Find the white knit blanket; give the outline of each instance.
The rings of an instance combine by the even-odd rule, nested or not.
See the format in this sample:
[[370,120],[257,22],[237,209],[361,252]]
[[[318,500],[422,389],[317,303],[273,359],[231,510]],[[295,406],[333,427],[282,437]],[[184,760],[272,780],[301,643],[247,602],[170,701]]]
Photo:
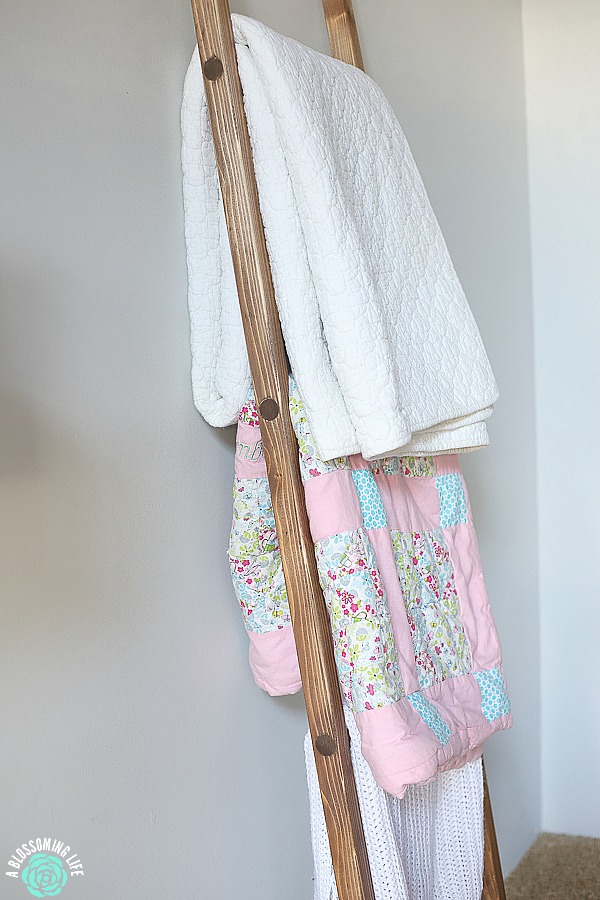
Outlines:
[[[395,115],[377,86],[360,70],[320,54],[245,17],[233,15],[238,61],[277,302],[290,363],[300,391],[321,460],[359,452],[366,458],[415,453],[428,454],[474,447],[487,443],[485,422],[498,393],[484,347],[407,143]],[[197,50],[187,72],[182,110],[184,193],[193,361],[192,375],[195,404],[210,424],[223,427],[235,421],[249,385],[249,372]]]
[[[428,784],[410,786],[404,798],[398,799],[386,793],[375,781],[370,769],[361,754],[359,734],[352,714],[345,708],[346,721],[350,736],[352,762],[376,900],[480,900],[483,886],[483,780],[481,760],[472,761],[460,769],[442,773]],[[310,804],[311,830],[314,864],[314,900],[338,900],[322,804],[310,735],[304,741]]]

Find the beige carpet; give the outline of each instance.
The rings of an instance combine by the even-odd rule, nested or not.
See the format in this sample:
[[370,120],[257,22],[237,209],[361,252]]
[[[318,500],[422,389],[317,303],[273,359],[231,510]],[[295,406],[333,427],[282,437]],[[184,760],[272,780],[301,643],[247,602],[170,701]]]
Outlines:
[[591,838],[546,833],[542,833],[517,867],[506,881],[507,900],[600,900],[600,840]]

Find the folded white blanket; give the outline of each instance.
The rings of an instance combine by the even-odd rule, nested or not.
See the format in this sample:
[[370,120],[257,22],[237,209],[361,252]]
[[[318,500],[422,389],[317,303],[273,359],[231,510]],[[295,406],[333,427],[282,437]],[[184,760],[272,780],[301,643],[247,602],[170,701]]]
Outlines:
[[[245,17],[233,15],[238,60],[276,297],[288,355],[307,413],[318,456],[324,459],[360,452],[367,458],[416,453],[437,453],[481,446],[488,441],[484,422],[498,393],[484,347],[400,125],[378,87],[362,71],[316,52]],[[221,427],[234,422],[248,389],[250,378],[197,50],[186,75],[182,115],[185,219],[193,357],[192,380],[196,406],[210,424]]]

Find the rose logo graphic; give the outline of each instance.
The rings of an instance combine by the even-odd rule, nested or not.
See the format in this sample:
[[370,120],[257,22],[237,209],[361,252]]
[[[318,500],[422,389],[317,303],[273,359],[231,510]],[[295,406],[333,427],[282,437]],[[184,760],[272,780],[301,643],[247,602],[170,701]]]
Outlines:
[[43,853],[35,853],[30,858],[27,866],[21,876],[30,893],[36,897],[50,897],[58,895],[66,884],[68,876],[59,857]]

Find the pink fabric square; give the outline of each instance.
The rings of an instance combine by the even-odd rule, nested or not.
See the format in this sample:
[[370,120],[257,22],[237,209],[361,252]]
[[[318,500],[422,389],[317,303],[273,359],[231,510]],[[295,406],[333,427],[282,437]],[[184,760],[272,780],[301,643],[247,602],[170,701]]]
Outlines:
[[272,696],[277,696],[293,694],[299,691],[302,686],[292,626],[287,626],[267,633],[248,632],[250,644],[249,649],[249,662],[255,680],[258,686]]
[[236,437],[235,474],[237,478],[253,479],[268,476],[264,456],[260,428],[242,422],[238,422]]
[[350,470],[340,469],[333,472],[321,474],[304,482],[306,504],[312,536],[315,543],[334,534],[355,530],[361,527],[363,522],[360,505]]
[[453,563],[456,588],[460,605],[460,616],[471,651],[473,671],[482,671],[501,665],[501,650],[491,610],[480,559],[478,545],[473,523],[469,521],[444,530],[444,535]]
[[435,457],[434,456],[436,475],[440,476],[448,474],[460,474],[460,468],[457,454],[443,454]]
[[440,509],[440,501],[435,479],[431,477],[407,477],[400,475],[376,475],[375,480],[384,504],[390,529],[406,532],[432,531],[440,527],[439,513]]

